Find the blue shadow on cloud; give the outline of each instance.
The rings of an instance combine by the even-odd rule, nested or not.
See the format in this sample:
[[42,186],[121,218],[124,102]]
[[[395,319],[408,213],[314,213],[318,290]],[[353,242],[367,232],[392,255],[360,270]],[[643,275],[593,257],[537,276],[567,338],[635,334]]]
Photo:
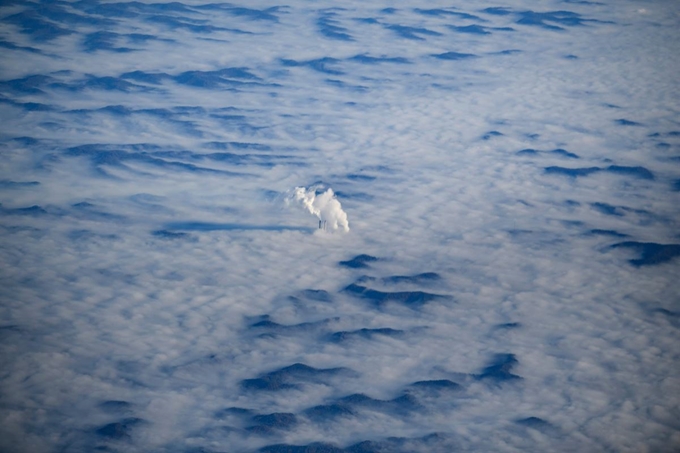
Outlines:
[[509,10],[509,8],[503,7],[488,7],[490,8],[485,8],[482,12],[487,14],[503,16],[512,14],[512,11]]
[[517,21],[517,24],[537,26],[547,29],[554,30],[563,30],[563,28],[559,26],[547,23],[545,22],[552,22],[567,26],[574,26],[583,25],[584,21],[579,14],[567,11],[556,11],[543,13],[539,13],[531,11],[525,11],[518,13],[520,17]]
[[551,427],[552,425],[548,422],[540,418],[531,416],[533,417],[528,417],[514,421],[519,425],[539,430]]
[[30,187],[34,187],[40,185],[40,183],[36,181],[18,181],[4,180],[0,180],[0,188],[5,189],[16,189]]
[[356,393],[340,398],[329,404],[319,405],[308,408],[302,413],[313,422],[322,423],[336,419],[340,417],[354,417],[362,409],[394,414],[400,416],[419,407],[415,397],[409,394],[405,394],[391,400],[379,400],[360,393]]
[[189,237],[189,233],[179,232],[175,232],[167,230],[157,230],[152,232],[152,235],[159,238],[166,239],[180,239],[184,238]]
[[408,394],[405,394],[391,400],[383,400],[375,399],[364,394],[356,393],[339,399],[336,403],[342,405],[348,406],[351,408],[363,408],[376,411],[389,412],[394,412],[397,414],[402,414],[407,411],[415,409],[418,405],[414,397]]
[[545,172],[549,174],[556,174],[568,176],[573,177],[585,176],[602,171],[601,167],[575,168],[568,168],[556,166],[545,167]]
[[517,155],[522,156],[536,156],[541,152],[534,149],[526,148],[528,149],[523,149],[519,151],[516,152]]
[[452,11],[448,9],[425,9],[415,8],[414,11],[419,14],[429,16],[435,16],[439,17],[446,16],[454,16],[462,19],[475,20],[480,20],[479,16],[476,16],[469,14],[456,11]]
[[340,60],[330,57],[325,57],[306,61],[299,61],[288,59],[282,59],[280,60],[283,65],[289,67],[293,67],[306,66],[318,72],[334,75],[343,75],[344,72],[330,67],[330,65],[337,64]]
[[673,258],[680,256],[680,244],[662,244],[647,242],[642,242],[629,241],[618,243],[611,246],[611,248],[629,248],[640,252],[641,258],[629,260],[632,265],[636,267],[655,265],[671,261]]
[[256,390],[275,391],[299,388],[299,383],[306,382],[323,382],[327,379],[336,376],[342,376],[344,377],[355,376],[355,372],[347,368],[335,368],[319,369],[300,363],[295,364],[264,374],[257,378],[241,380],[241,388],[248,390]]
[[246,390],[267,391],[274,391],[294,389],[300,388],[295,384],[291,384],[278,379],[267,377],[261,378],[246,379],[241,382],[241,387]]
[[361,268],[366,268],[371,267],[366,263],[378,261],[378,258],[370,255],[362,254],[355,257],[350,260],[344,261],[340,261],[339,264],[343,266],[356,269]]
[[307,445],[301,445],[279,444],[262,447],[257,451],[260,453],[344,453],[344,450],[333,445],[326,443],[315,442]]
[[270,167],[282,163],[288,164],[303,165],[302,163],[291,160],[293,156],[284,155],[262,154],[241,154],[225,152],[209,153],[205,154],[192,152],[187,150],[179,150],[177,151],[166,151],[153,153],[153,156],[165,159],[172,159],[198,161],[206,161],[204,160],[227,163],[234,165],[253,165]]
[[513,55],[519,53],[523,52],[522,51],[517,49],[508,49],[502,51],[496,52],[496,54],[503,55]]
[[173,80],[177,83],[188,86],[211,89],[218,88],[223,88],[226,86],[259,86],[264,85],[261,81],[262,79],[249,71],[249,68],[239,67],[233,67],[210,71],[186,71],[174,76],[163,72],[147,73],[139,70],[125,73],[121,75],[121,79],[129,79],[144,83],[155,85],[161,84],[165,80]]
[[317,21],[317,26],[321,34],[325,37],[331,39],[345,41],[354,41],[354,40],[346,28],[339,26],[337,21],[334,20],[335,14],[330,12],[322,15]]
[[102,221],[120,221],[125,220],[125,216],[120,215],[107,212],[100,209],[96,206],[87,202],[80,202],[71,205],[73,209],[72,214],[89,220]]
[[429,452],[445,452],[458,451],[449,436],[438,433],[432,433],[418,438],[392,437],[380,440],[367,440],[356,443],[345,448],[341,448],[333,444],[328,443],[316,442],[305,445],[279,444],[266,446],[256,450],[260,453],[386,453]]
[[148,73],[138,70],[130,72],[124,73],[120,76],[123,79],[129,79],[144,83],[152,84],[156,85],[161,83],[163,80],[172,78],[172,76],[166,73],[158,72],[160,73]]
[[338,198],[343,199],[350,199],[366,201],[371,201],[375,198],[373,196],[365,193],[359,192],[347,192],[338,190],[335,193]]
[[5,215],[11,215],[34,216],[41,216],[49,214],[45,209],[37,205],[21,208],[4,208],[0,203],[0,214]]
[[[100,112],[109,114],[115,116],[119,116],[123,117],[132,115],[134,112],[133,110],[125,106],[121,105],[110,105],[95,110],[90,112]],[[88,112],[87,110],[78,110],[70,112],[74,113],[81,113]]]
[[42,88],[48,83],[52,82],[54,80],[52,77],[43,75],[30,75],[22,78],[0,81],[0,89],[7,90],[22,94],[43,94]]
[[564,10],[543,12],[537,12],[529,10],[523,11],[515,11],[506,7],[492,7],[482,10],[483,13],[501,16],[513,15],[517,17],[516,23],[521,25],[536,26],[546,29],[555,31],[564,30],[563,26],[573,27],[584,25],[589,22],[601,22],[596,20],[583,18],[580,14],[573,12]]
[[447,52],[439,54],[433,54],[432,57],[443,60],[462,60],[477,57],[473,54],[461,53],[450,51],[452,52]]
[[249,72],[247,68],[233,67],[235,68],[228,68],[212,71],[187,71],[173,77],[174,81],[180,84],[200,88],[206,88],[211,89],[229,86],[261,85],[259,77]]
[[491,33],[486,28],[479,25],[471,25],[467,26],[449,26],[450,29],[458,33],[470,34],[485,35],[490,35]]
[[117,47],[116,44],[118,42],[122,35],[116,33],[104,31],[99,31],[85,35],[83,42],[84,50],[91,53],[96,51],[103,50],[121,53],[130,52],[136,50],[126,47]]
[[382,279],[383,283],[390,284],[408,283],[415,284],[419,284],[442,280],[441,279],[441,276],[434,272],[428,272],[410,276],[394,276],[386,277]]
[[300,292],[299,295],[304,298],[310,300],[321,302],[331,302],[332,298],[331,294],[324,290],[311,289],[307,289]]
[[534,149],[528,148],[520,150],[516,154],[519,156],[537,156],[542,153],[551,154],[562,157],[573,159],[579,159],[579,156],[576,154],[560,148],[545,152]]
[[521,323],[517,322],[511,322],[507,323],[504,323],[495,325],[493,329],[502,330],[508,330],[517,328],[521,327]]
[[130,92],[135,91],[149,91],[150,88],[128,82],[120,78],[107,76],[101,77],[95,77],[91,76],[86,80],[79,84],[71,84],[73,85],[61,84],[55,86],[72,91],[81,91],[84,89],[96,89],[110,91]]
[[447,452],[458,451],[458,448],[454,447],[448,438],[448,436],[437,433],[432,433],[418,438],[392,437],[378,441],[363,441],[346,448],[344,453],[381,453],[392,452],[396,453],[419,452]]
[[231,417],[242,418],[251,418],[253,415],[253,410],[240,407],[229,407],[222,409],[218,410],[214,413],[214,417],[218,419],[231,418]]
[[488,140],[494,137],[496,137],[503,136],[504,134],[498,131],[492,130],[482,136],[482,140]]
[[613,216],[620,216],[618,217],[624,216],[624,214],[619,207],[600,202],[599,202],[589,204],[595,210],[603,214]]
[[680,327],[680,312],[673,311],[663,308],[657,308],[650,311],[654,314],[659,314],[666,318],[669,322],[678,327]]
[[464,388],[459,384],[447,379],[441,379],[439,380],[426,380],[414,382],[409,385],[406,391],[427,396],[436,396],[451,392],[459,392]]
[[227,231],[287,231],[314,232],[317,228],[282,225],[260,225],[252,224],[230,223],[221,223],[199,222],[188,221],[186,222],[174,222],[165,225],[165,230],[160,231],[171,231],[175,230],[184,231]]
[[340,80],[332,79],[325,79],[325,83],[335,87],[349,90],[355,92],[365,92],[369,89],[364,86],[355,85],[351,85],[344,82]]
[[273,433],[278,430],[283,430],[290,429],[296,426],[298,422],[296,415],[292,413],[271,413],[269,414],[257,415],[251,418],[256,425],[246,428],[250,433],[261,435],[268,435]]
[[640,126],[641,124],[637,122],[632,121],[625,119],[617,119],[616,121],[615,119],[615,123],[622,126]]
[[203,147],[210,149],[223,150],[236,149],[241,150],[246,149],[250,150],[251,149],[261,151],[271,151],[271,146],[257,143],[231,142],[208,142],[204,143]]
[[457,33],[461,33],[477,35],[489,35],[493,33],[488,30],[499,31],[515,31],[515,29],[511,27],[483,27],[480,25],[470,25],[463,27],[457,27],[453,25],[447,26],[453,31]]
[[132,409],[132,404],[128,402],[120,400],[107,400],[98,405],[103,411],[111,413],[116,413],[127,412]]
[[621,233],[618,232],[614,230],[597,229],[593,229],[588,232],[588,234],[593,235],[604,236],[608,236],[621,238],[628,237],[629,235]]
[[359,23],[372,24],[378,24],[379,22],[377,19],[369,17],[366,17],[362,18],[356,18],[353,20]]
[[489,380],[497,382],[503,382],[521,379],[521,377],[511,373],[512,369],[519,363],[514,354],[496,354],[490,364],[479,374],[475,376],[478,380]]
[[193,13],[192,9],[179,2],[153,3],[152,4],[137,2],[113,3],[85,2],[77,5],[87,13],[101,15],[105,17],[116,17],[129,18],[136,17],[142,14],[158,14],[167,12],[189,14]]
[[316,332],[321,329],[322,329],[328,324],[329,320],[325,319],[320,321],[312,322],[305,322],[297,324],[287,325],[280,324],[270,320],[268,315],[265,315],[261,320],[250,325],[249,328],[257,332],[264,332],[263,336],[271,336],[271,334],[286,334],[305,333]]
[[209,34],[218,31],[222,31],[246,34],[247,32],[240,30],[213,26],[204,24],[202,20],[195,20],[187,18],[180,20],[173,16],[165,15],[151,15],[153,16],[148,16],[143,20],[153,23],[161,24],[171,29],[184,29],[194,33],[204,33]]
[[599,167],[571,168],[556,166],[545,167],[545,172],[551,174],[558,174],[573,177],[586,176],[600,172],[604,172],[635,177],[639,179],[654,180],[655,178],[654,174],[646,168],[641,166],[625,166],[611,165],[605,168]]
[[640,166],[622,166],[612,165],[603,170],[608,172],[617,174],[633,176],[642,179],[651,180],[655,179],[654,174],[649,170],[644,167]]
[[0,39],[0,48],[3,48],[11,50],[19,50],[26,51],[32,53],[40,53],[42,52],[38,49],[32,47],[24,46],[20,46],[15,44],[11,42]]
[[568,158],[579,159],[579,155],[572,153],[560,148],[550,151],[550,154],[551,153],[559,156]]
[[263,21],[279,22],[279,18],[276,15],[282,7],[278,6],[271,7],[261,10],[237,6],[233,6],[228,3],[210,3],[206,4],[193,6],[192,7],[199,10],[222,10],[233,16],[254,21]]
[[321,423],[341,417],[352,417],[356,415],[355,411],[345,405],[334,403],[333,404],[317,405],[304,410],[303,413],[306,417],[315,422]]
[[403,336],[404,332],[403,330],[388,328],[377,328],[371,329],[367,328],[363,328],[352,331],[339,331],[330,335],[330,341],[336,343],[340,343],[354,338],[371,339],[376,336],[397,337]]
[[345,177],[350,180],[354,181],[365,182],[373,181],[378,178],[374,176],[363,174],[349,174]]
[[603,5],[603,3],[599,2],[594,2],[586,0],[560,0],[564,3],[572,4],[585,5]]
[[121,35],[126,38],[131,42],[137,44],[143,44],[151,40],[160,40],[170,42],[174,41],[167,39],[160,39],[153,35],[144,34],[138,33],[130,33],[132,34],[127,34]]
[[89,158],[95,168],[100,171],[105,173],[101,167],[105,165],[121,167],[125,167],[124,162],[129,161],[138,162],[160,168],[169,169],[193,173],[201,173],[218,174],[234,176],[243,176],[243,174],[228,171],[202,167],[183,162],[174,161],[170,161],[153,156],[162,154],[156,153],[140,152],[146,149],[154,150],[156,146],[143,144],[135,145],[122,145],[118,147],[96,144],[90,145],[83,145],[66,149],[65,154],[72,157],[85,157]]
[[364,54],[360,54],[355,56],[348,59],[348,61],[352,61],[364,64],[368,64],[370,65],[382,63],[408,64],[409,60],[405,58],[401,57],[374,57]]
[[423,28],[418,27],[414,27],[399,25],[386,25],[385,27],[403,38],[414,40],[426,40],[419,35],[436,36],[441,36],[442,34],[438,32]]
[[[3,18],[3,22],[9,23],[18,26],[22,33],[29,35],[33,41],[40,42],[46,42],[64,36],[72,34],[73,31],[63,28],[48,20],[45,20],[41,15],[34,11],[28,10]],[[47,5],[40,5],[44,7]]]
[[99,428],[95,432],[98,436],[109,439],[125,439],[130,438],[133,429],[138,426],[145,423],[145,421],[139,418],[131,417],[122,420],[118,422],[110,423]]
[[410,291],[386,292],[370,289],[364,286],[352,284],[343,289],[343,292],[370,302],[379,308],[388,303],[398,303],[413,308],[420,307],[431,301],[442,299],[448,297],[421,291]]
[[672,190],[678,192],[676,191],[680,191],[680,179],[676,180],[675,180],[672,185]]
[[51,106],[46,104],[30,102],[18,102],[10,99],[0,98],[0,103],[10,105],[15,107],[20,108],[26,111],[50,111],[55,109]]

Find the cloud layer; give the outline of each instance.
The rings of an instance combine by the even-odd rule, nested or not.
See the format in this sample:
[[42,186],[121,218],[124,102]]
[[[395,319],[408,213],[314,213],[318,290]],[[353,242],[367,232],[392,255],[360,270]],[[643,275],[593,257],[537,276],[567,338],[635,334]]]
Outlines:
[[[222,452],[677,451],[680,444],[680,381],[677,377],[680,318],[678,206],[680,163],[678,16],[671,1],[442,2],[318,1],[224,3],[91,1],[7,2],[0,7],[0,369],[0,450],[11,452]],[[331,230],[342,234],[318,234],[319,219]]]

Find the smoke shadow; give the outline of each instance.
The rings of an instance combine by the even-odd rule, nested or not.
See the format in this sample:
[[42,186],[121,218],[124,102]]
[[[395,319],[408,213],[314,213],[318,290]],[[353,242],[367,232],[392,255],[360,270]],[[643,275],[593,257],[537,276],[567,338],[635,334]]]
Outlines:
[[250,231],[254,230],[259,231],[297,231],[311,233],[317,230],[315,228],[284,225],[262,225],[252,224],[230,223],[190,222],[176,222],[165,225],[165,230],[170,231],[201,231],[205,232],[212,231]]

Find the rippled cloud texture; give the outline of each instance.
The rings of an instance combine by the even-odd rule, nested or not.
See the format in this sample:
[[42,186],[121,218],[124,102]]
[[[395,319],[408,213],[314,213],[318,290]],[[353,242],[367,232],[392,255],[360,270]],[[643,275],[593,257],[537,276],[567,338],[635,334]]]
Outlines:
[[[680,288],[680,115],[680,18],[675,1],[386,1],[192,2],[5,1],[0,8],[0,370],[0,449],[4,452],[270,452],[668,452],[680,450]],[[290,200],[296,189],[312,210]]]

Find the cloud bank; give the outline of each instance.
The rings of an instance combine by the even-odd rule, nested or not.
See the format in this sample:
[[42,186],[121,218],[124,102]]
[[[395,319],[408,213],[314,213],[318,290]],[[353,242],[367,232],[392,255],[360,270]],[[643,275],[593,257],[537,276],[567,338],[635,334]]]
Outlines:
[[[320,452],[674,452],[680,450],[679,330],[680,217],[679,20],[674,2],[647,0],[357,1],[211,1],[4,1],[0,13],[0,451],[15,453],[146,452],[191,453]],[[318,234],[318,219],[338,234]]]

